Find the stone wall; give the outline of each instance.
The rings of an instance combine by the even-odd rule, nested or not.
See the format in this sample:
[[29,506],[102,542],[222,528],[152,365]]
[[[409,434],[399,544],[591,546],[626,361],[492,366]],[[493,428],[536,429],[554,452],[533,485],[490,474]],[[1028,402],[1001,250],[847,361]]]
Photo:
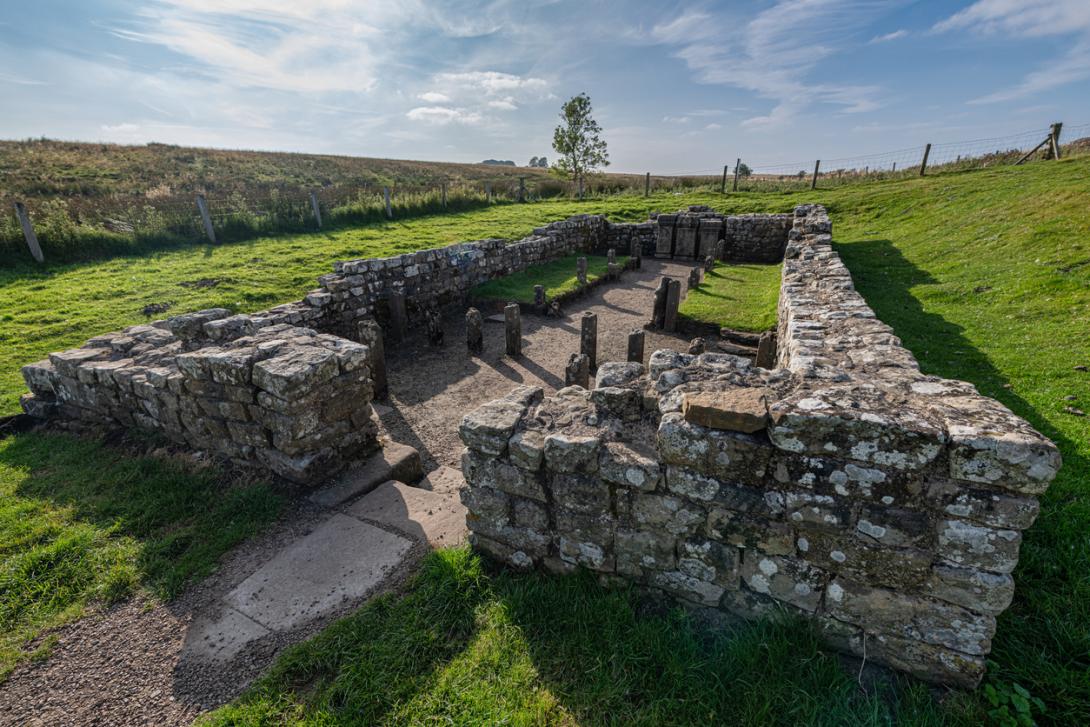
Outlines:
[[982,676],[999,615],[1011,602],[1021,534],[1037,517],[1038,499],[1061,466],[1057,447],[1000,404],[977,393],[970,384],[927,376],[852,287],[850,276],[831,246],[831,226],[823,207],[797,208],[783,270],[778,368],[766,371],[732,355],[655,352],[646,371],[637,363],[609,363],[599,369],[593,391],[569,386],[550,398],[525,387],[466,416],[461,427],[468,521],[474,546],[515,566],[564,571],[581,566],[611,577],[623,577],[693,605],[748,618],[783,609],[810,618],[829,645],[932,681],[972,687]]
[[709,256],[716,256],[717,241],[725,241],[723,259],[728,261],[770,263],[779,262],[783,257],[793,219],[790,214],[756,214],[727,216],[714,212],[703,206],[693,206],[686,212],[658,215],[655,220],[654,246],[645,251],[650,256],[702,260]]
[[98,431],[113,426],[157,431],[175,442],[228,459],[236,464],[263,468],[300,483],[315,483],[376,447],[376,428],[370,417],[372,395],[367,346],[282,321],[303,313],[232,316],[227,309],[212,309],[93,338],[82,348],[51,354],[49,358],[22,368],[31,393],[22,397],[25,412],[69,429]]

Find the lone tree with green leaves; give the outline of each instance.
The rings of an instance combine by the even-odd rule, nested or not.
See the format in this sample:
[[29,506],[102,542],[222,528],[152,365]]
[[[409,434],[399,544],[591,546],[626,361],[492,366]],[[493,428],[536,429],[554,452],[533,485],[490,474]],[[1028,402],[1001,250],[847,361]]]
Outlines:
[[564,103],[560,116],[563,123],[554,130],[553,148],[561,157],[552,168],[562,176],[576,181],[580,200],[584,198],[584,182],[587,174],[609,164],[606,142],[600,138],[601,128],[597,122],[591,115],[591,100],[584,92]]

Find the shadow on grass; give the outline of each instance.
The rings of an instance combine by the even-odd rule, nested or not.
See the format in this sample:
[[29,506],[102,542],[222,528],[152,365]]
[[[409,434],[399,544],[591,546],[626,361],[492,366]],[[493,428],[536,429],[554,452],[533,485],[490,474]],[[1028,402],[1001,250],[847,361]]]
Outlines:
[[887,724],[894,713],[917,718],[930,713],[933,704],[924,688],[895,689],[892,681],[867,695],[834,656],[820,652],[814,631],[800,621],[774,620],[709,631],[680,609],[646,610],[647,601],[631,588],[604,589],[589,572],[560,577],[495,570],[463,547],[430,555],[404,598],[381,598],[283,655],[275,667],[237,702],[210,717],[210,725],[282,723],[331,724],[633,724],[638,725],[771,724]]
[[[1018,682],[1048,704],[1048,720],[1060,724],[1081,722],[1090,706],[1090,627],[1090,581],[1086,577],[1090,554],[1090,542],[1085,535],[1090,526],[1090,502],[1087,498],[1087,484],[1090,480],[1090,462],[1081,451],[1085,445],[1075,441],[1012,389],[1005,374],[967,338],[962,327],[924,308],[912,289],[940,282],[906,259],[889,239],[868,239],[837,245],[838,252],[851,271],[856,287],[881,320],[892,326],[906,347],[915,355],[925,373],[969,381],[984,395],[994,397],[1057,444],[1063,456],[1063,468],[1041,500],[1041,513],[1035,525],[1024,533],[1019,564],[1013,576],[1018,587],[1012,607],[1000,616],[988,679]],[[1032,380],[1021,385],[1033,387]]]

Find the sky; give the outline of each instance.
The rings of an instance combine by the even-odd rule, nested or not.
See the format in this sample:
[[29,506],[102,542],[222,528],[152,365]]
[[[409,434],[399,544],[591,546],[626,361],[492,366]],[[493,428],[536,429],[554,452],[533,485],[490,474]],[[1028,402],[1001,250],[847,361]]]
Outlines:
[[140,3],[115,0],[0,0],[0,139],[40,137],[125,143],[158,143],[464,162],[495,158],[525,163],[533,156],[554,157],[550,142],[563,100],[587,92],[609,147],[612,171],[672,174],[712,171],[740,156],[761,166],[1042,130],[1055,120],[1071,125],[1090,122],[1090,0],[766,0],[722,2],[575,0],[146,0]]

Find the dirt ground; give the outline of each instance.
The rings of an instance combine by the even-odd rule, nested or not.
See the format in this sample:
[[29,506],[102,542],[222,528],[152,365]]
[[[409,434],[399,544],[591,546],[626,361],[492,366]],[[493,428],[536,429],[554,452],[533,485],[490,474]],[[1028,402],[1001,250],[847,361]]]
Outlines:
[[[302,500],[269,532],[238,547],[226,557],[218,572],[166,605],[137,598],[86,617],[49,635],[56,643],[45,661],[21,664],[0,688],[0,725],[181,725],[238,695],[288,645],[309,637],[334,619],[360,606],[359,600],[299,629],[259,639],[227,663],[213,664],[187,659],[186,638],[194,620],[209,617],[222,597],[283,548],[312,529],[330,513]],[[541,385],[550,393],[564,385],[564,365],[579,346],[579,319],[587,309],[598,315],[599,362],[625,360],[628,333],[648,321],[658,280],[664,274],[686,281],[689,265],[645,259],[641,271],[626,271],[619,282],[598,287],[585,297],[569,303],[560,319],[523,314],[523,356],[516,361],[503,356],[504,332],[502,323],[485,322],[485,351],[480,358],[467,355],[463,316],[450,317],[443,347],[430,347],[419,333],[398,346],[387,346],[390,398],[378,410],[386,435],[420,450],[426,472],[446,464],[457,468],[462,447],[456,430],[464,414],[520,384]],[[687,339],[647,331],[645,358],[659,348],[686,349]],[[384,588],[396,588],[408,574],[408,569],[387,580]]]
[[[456,430],[464,414],[522,384],[543,386],[548,394],[564,386],[564,368],[570,355],[579,351],[580,319],[586,310],[598,316],[598,362],[625,361],[628,334],[650,320],[654,290],[663,275],[682,280],[683,293],[691,265],[645,258],[641,269],[626,271],[619,282],[595,287],[587,296],[571,302],[563,310],[561,319],[522,313],[523,355],[518,360],[504,356],[504,324],[485,320],[483,356],[471,358],[465,349],[465,322],[459,315],[448,321],[444,346],[430,347],[422,335],[413,336],[400,346],[387,348],[389,390],[389,411],[380,410],[381,423],[392,439],[416,447],[422,454],[426,471],[442,465],[458,467],[462,445]],[[658,348],[687,349],[689,338],[647,330],[645,342],[645,361]]]

